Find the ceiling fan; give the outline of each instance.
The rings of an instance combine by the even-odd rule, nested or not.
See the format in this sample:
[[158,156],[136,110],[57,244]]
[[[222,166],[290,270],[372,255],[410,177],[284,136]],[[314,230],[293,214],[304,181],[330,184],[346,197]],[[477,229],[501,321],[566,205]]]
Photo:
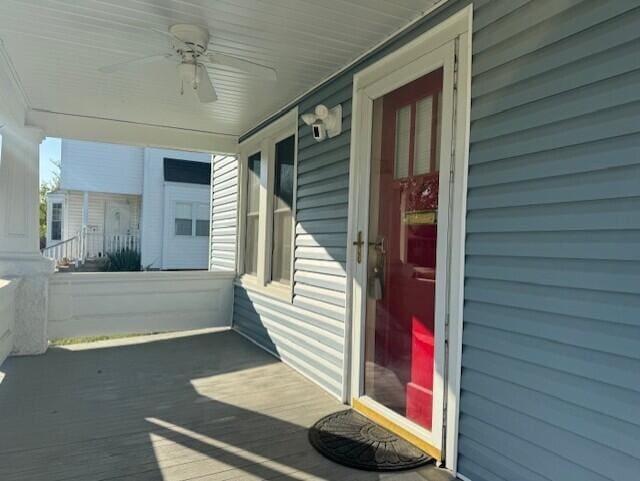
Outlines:
[[209,103],[217,100],[217,95],[204,63],[227,66],[267,80],[277,80],[277,72],[272,68],[232,56],[210,51],[208,47],[210,36],[208,30],[197,25],[183,24],[178,24],[170,27],[168,32],[157,31],[171,37],[173,52],[144,57],[102,67],[98,70],[104,73],[111,73],[125,69],[130,66],[165,61],[172,61],[177,62],[177,71],[180,82],[180,90],[183,95],[185,86],[190,87],[194,90],[200,102]]

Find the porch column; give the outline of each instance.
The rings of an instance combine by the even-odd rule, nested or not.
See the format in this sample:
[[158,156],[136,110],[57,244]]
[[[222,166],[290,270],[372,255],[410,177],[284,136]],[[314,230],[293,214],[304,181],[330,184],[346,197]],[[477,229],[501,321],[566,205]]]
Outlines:
[[2,146],[0,154],[0,278],[12,278],[18,280],[15,295],[15,321],[11,333],[13,340],[12,354],[37,354],[45,351],[48,343],[47,334],[47,313],[48,279],[54,270],[53,262],[41,256],[39,245],[39,146],[44,137],[42,130],[29,127],[11,127],[6,125],[0,129],[2,137]]

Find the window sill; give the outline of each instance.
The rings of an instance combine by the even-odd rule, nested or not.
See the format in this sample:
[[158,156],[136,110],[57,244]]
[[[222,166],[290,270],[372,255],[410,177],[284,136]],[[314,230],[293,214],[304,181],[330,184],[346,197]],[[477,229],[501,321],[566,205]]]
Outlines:
[[235,284],[247,290],[258,293],[265,296],[292,304],[293,298],[293,290],[291,285],[288,285],[277,282],[271,282],[265,285],[260,284],[255,276],[244,275],[238,279]]

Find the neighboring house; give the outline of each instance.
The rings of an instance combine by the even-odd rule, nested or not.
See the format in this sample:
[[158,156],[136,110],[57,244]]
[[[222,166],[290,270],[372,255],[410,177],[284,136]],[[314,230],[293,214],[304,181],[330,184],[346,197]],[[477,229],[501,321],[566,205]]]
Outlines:
[[154,269],[206,269],[208,265],[209,225],[209,201],[211,166],[211,154],[91,142],[65,139],[61,144],[60,188],[49,194],[47,200],[47,230],[46,243],[49,252],[55,252],[54,247],[65,241],[74,242],[73,254],[65,254],[68,260],[101,258],[108,252],[130,247],[140,251],[142,266]]

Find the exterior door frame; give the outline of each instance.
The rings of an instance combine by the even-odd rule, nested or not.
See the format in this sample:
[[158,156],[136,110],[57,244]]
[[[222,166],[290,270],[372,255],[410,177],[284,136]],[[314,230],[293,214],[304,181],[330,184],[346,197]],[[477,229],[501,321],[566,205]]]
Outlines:
[[355,405],[362,411],[374,418],[380,411],[359,400],[364,391],[361,365],[364,358],[364,341],[363,328],[366,317],[367,248],[363,249],[362,262],[358,264],[353,245],[358,232],[363,232],[365,247],[368,241],[369,195],[373,108],[373,100],[440,67],[445,66],[445,82],[452,81],[455,86],[451,103],[454,107],[453,112],[443,113],[443,124],[447,117],[454,129],[446,150],[451,159],[451,172],[441,172],[440,180],[449,182],[449,238],[446,288],[442,298],[444,310],[440,328],[436,327],[436,335],[445,340],[440,359],[442,399],[434,401],[434,421],[438,415],[442,420],[427,437],[425,432],[411,423],[397,420],[389,413],[382,413],[383,418],[390,414],[392,429],[427,450],[455,473],[457,466],[457,447],[462,341],[462,307],[463,303],[466,206],[470,113],[472,5],[469,5],[414,40],[354,75],[353,88],[349,224],[348,231],[349,252],[347,264],[348,306],[346,330],[346,346],[350,349],[345,360],[346,368],[345,400]]

